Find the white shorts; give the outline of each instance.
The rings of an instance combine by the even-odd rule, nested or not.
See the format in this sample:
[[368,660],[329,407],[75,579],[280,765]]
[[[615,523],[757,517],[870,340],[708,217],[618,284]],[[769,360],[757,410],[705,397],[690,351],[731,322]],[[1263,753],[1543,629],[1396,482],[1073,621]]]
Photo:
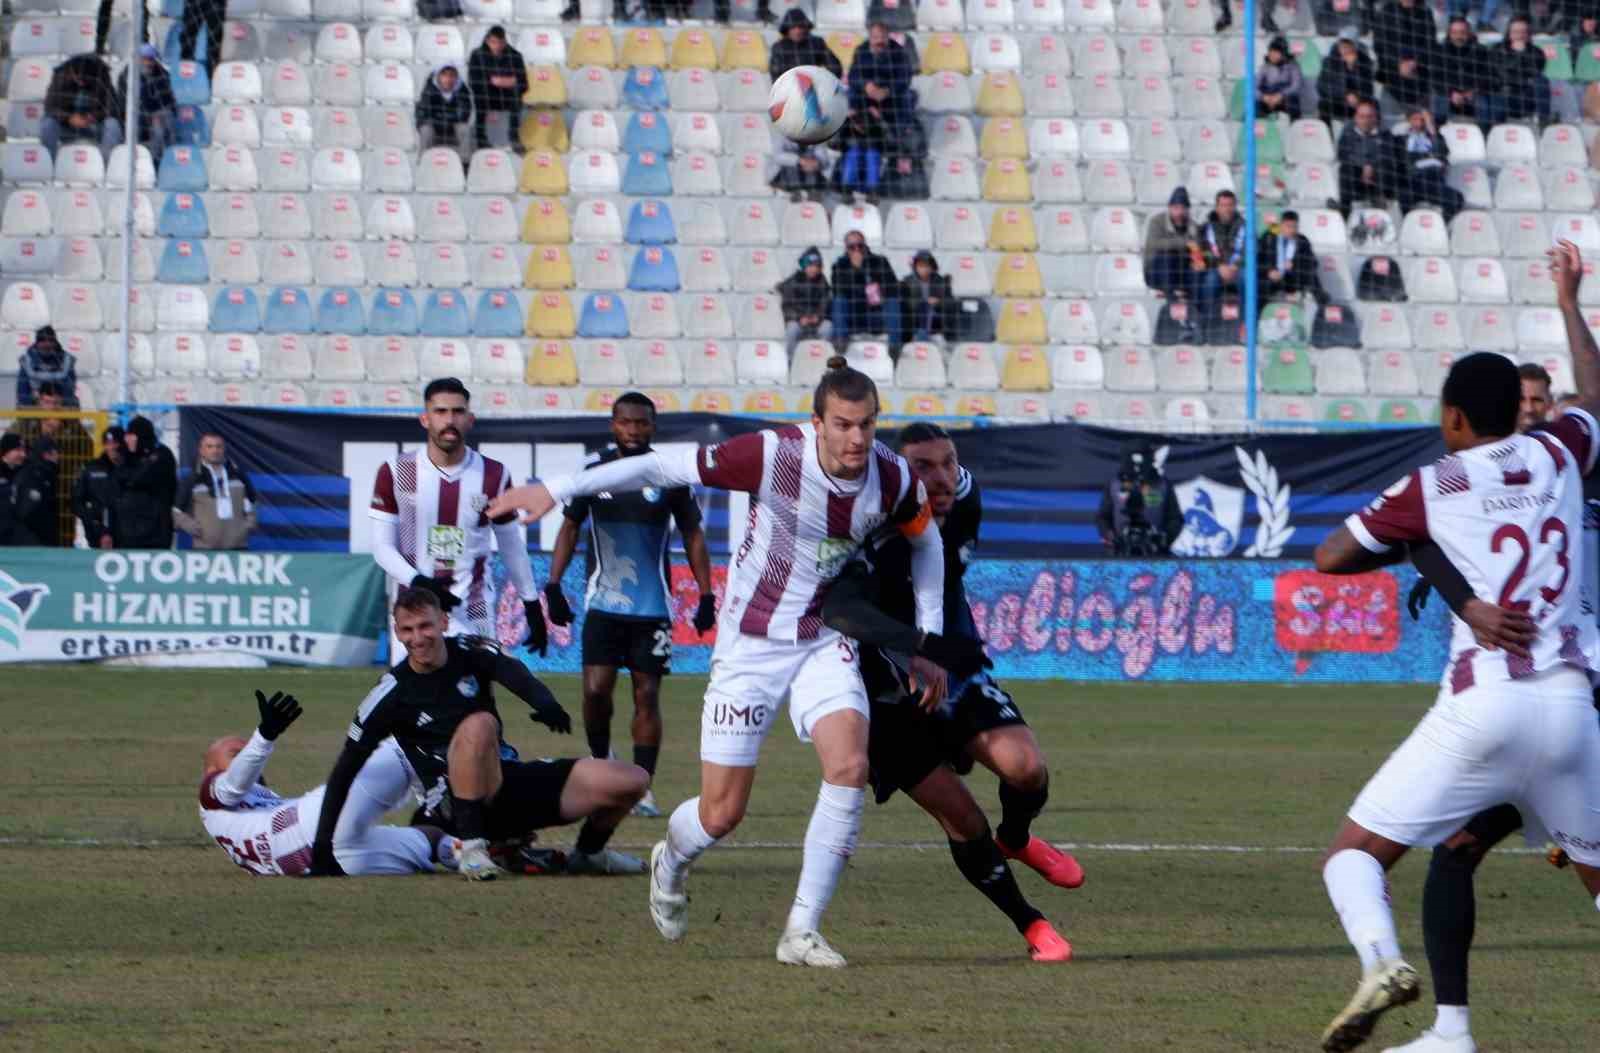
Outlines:
[[1434,846],[1451,837],[1474,815],[1491,807],[1509,802],[1521,811],[1531,835],[1541,828],[1577,862],[1600,866],[1600,727],[1586,675],[1564,666],[1528,680],[1481,685],[1454,695],[1444,688],[1434,706],[1361,791],[1349,812],[1350,819],[1371,832],[1403,845]]
[[818,719],[845,708],[869,716],[869,707],[859,671],[859,661],[855,642],[827,629],[819,639],[792,643],[732,632],[720,633],[713,653],[702,715],[701,760],[727,766],[754,767],[765,735],[786,698],[797,737],[808,743]]
[[[334,854],[342,869],[350,876],[404,875],[433,872],[433,850],[426,833],[411,827],[377,825],[382,816],[413,801],[413,773],[396,741],[392,737],[381,743],[364,765],[354,781],[334,832]],[[308,841],[313,838],[326,787],[318,787],[304,796],[301,807],[302,821],[312,824],[307,833]]]

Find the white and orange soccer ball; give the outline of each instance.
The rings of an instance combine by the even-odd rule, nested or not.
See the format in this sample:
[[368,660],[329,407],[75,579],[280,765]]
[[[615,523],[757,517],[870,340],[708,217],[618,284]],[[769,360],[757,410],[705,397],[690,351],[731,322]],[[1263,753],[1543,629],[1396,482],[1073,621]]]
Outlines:
[[786,137],[796,142],[809,145],[823,142],[837,133],[848,117],[848,92],[844,84],[831,72],[821,67],[803,65],[790,68],[773,83],[769,99],[769,115],[776,129]]

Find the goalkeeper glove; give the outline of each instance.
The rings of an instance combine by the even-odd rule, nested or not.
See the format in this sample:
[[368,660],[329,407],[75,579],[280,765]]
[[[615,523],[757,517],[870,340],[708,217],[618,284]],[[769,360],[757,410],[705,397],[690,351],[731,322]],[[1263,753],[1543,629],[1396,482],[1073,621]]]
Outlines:
[[258,731],[264,740],[273,741],[303,713],[302,708],[294,696],[277,692],[269,699],[261,690],[255,690],[260,716]]
[[948,636],[935,633],[925,633],[918,645],[917,654],[937,664],[959,679],[965,679],[986,668],[992,668],[992,663],[985,654],[982,642],[973,638],[962,636]]
[[566,710],[557,702],[551,701],[534,705],[529,718],[538,723],[543,724],[558,734],[570,734],[572,730],[572,720]]
[[546,655],[548,646],[548,632],[542,607],[537,599],[523,601],[528,630],[524,645],[542,657]]
[[448,588],[445,583],[437,579],[418,574],[411,580],[410,587],[414,589],[425,589],[433,593],[438,599],[442,610],[447,613],[459,604],[459,600]]
[[1420,620],[1430,594],[1432,587],[1426,579],[1419,579],[1410,591],[1407,600],[1407,608],[1413,620]]
[[556,626],[568,626],[574,621],[574,614],[558,582],[550,582],[545,586],[544,591],[548,612],[549,621]]
[[702,636],[716,625],[716,604],[714,594],[709,592],[701,595],[692,623],[697,632]]

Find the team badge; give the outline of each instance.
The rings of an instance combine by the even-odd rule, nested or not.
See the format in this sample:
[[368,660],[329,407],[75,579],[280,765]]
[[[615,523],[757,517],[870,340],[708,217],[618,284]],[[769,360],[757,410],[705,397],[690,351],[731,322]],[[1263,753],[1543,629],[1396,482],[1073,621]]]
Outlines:
[[643,499],[648,503],[654,504],[660,501],[662,496],[662,491],[656,487],[645,487],[640,492]]
[[473,493],[469,500],[469,506],[474,513],[481,514],[488,506],[489,502],[489,498],[481,492]]
[[464,697],[470,699],[476,697],[479,691],[479,686],[476,678],[472,676],[466,676],[459,681],[457,687],[459,693]]

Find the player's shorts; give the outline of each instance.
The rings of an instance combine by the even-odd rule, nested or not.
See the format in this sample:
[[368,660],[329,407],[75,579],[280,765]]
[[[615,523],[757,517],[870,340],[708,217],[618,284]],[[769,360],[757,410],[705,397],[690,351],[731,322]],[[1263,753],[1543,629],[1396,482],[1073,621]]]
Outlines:
[[672,646],[671,622],[620,617],[599,611],[592,611],[586,614],[582,631],[582,665],[625,669],[635,672],[659,676],[670,673]]
[[493,841],[517,839],[534,830],[563,824],[560,809],[562,791],[577,761],[568,757],[563,759],[509,762],[501,762],[502,784],[485,816],[485,833]]
[[917,706],[915,696],[908,696],[899,702],[872,701],[869,740],[869,765],[877,802],[886,801],[895,790],[910,791],[941,764],[948,764],[963,775],[971,769],[973,761],[967,746],[976,735],[996,728],[1027,724],[1013,700],[988,674],[981,674],[951,687],[957,693],[934,713],[925,713]]
[[1394,751],[1357,797],[1348,816],[1363,828],[1400,844],[1430,846],[1442,843],[1480,812],[1506,802],[1520,810],[1529,842],[1553,840],[1578,862],[1600,866],[1600,732],[1586,675],[1566,666],[1521,681],[1489,683],[1452,694],[1447,687],[1408,738]]
[[726,766],[751,767],[756,764],[762,742],[786,698],[795,732],[802,742],[809,742],[816,722],[830,714],[847,708],[869,718],[867,698],[861,680],[856,642],[826,629],[818,639],[790,643],[731,631],[720,633],[712,655],[710,675],[702,713],[701,760]]

